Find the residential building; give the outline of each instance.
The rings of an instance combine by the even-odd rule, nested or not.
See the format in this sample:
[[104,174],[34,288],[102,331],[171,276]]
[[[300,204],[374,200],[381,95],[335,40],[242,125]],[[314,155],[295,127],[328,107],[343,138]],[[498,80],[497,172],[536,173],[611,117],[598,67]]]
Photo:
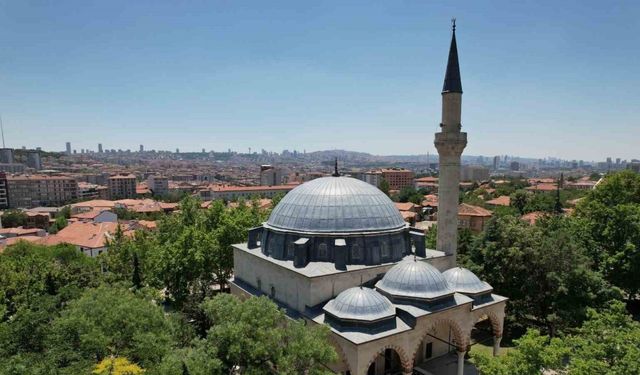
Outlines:
[[112,222],[95,223],[93,222],[72,222],[56,234],[45,237],[41,242],[46,245],[54,245],[64,243],[74,245],[78,250],[91,257],[95,257],[107,250],[108,240],[112,238],[116,231],[119,224]]
[[20,174],[24,173],[26,168],[24,164],[14,163],[0,163],[0,172],[8,173],[13,174]]
[[458,206],[458,228],[463,229],[468,229],[475,233],[481,233],[485,227],[492,215],[491,211],[485,209],[481,207],[463,203]]
[[27,152],[27,163],[26,161],[27,166],[34,169],[38,171],[42,169],[42,165],[40,152],[36,150],[31,150]]
[[272,198],[277,194],[284,193],[286,194],[298,185],[261,186],[238,186],[218,185],[214,185],[207,188],[199,190],[198,193],[201,199],[206,201],[216,199],[235,200],[239,198],[250,199],[254,197]]
[[110,176],[107,181],[109,199],[115,200],[118,199],[136,198],[136,179],[135,175],[131,174],[126,174],[124,175],[120,175]]
[[6,173],[2,172],[0,172],[0,209],[5,209],[9,207],[8,197],[7,182],[7,177]]
[[410,187],[414,185],[414,172],[403,168],[392,168],[388,169],[383,169],[380,171],[383,179],[389,183],[390,190],[400,190],[406,187]]
[[275,186],[283,184],[283,179],[285,175],[281,168],[277,168],[271,165],[261,165],[260,170],[260,185],[265,186]]
[[103,199],[108,199],[109,196],[108,191],[108,187],[106,186],[84,182],[78,182],[78,200]]
[[490,175],[489,174],[489,168],[479,165],[463,165],[461,168],[461,178],[460,176],[461,181],[480,182],[489,180]]
[[7,177],[7,191],[9,208],[30,208],[40,206],[60,206],[71,202],[78,199],[78,185],[75,179],[66,176],[26,175],[11,175]]
[[169,180],[167,177],[158,175],[150,175],[147,179],[147,187],[151,192],[155,196],[161,196],[169,194]]
[[0,148],[0,163],[5,164],[12,164],[15,162],[14,159],[14,150],[10,148]]

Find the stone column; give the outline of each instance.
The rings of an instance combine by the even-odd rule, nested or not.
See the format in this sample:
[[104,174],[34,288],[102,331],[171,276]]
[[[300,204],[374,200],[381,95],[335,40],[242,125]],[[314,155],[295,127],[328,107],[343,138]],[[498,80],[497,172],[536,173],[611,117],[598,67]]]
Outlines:
[[501,338],[502,338],[501,335],[498,335],[494,336],[494,337],[493,356],[497,356],[499,353]]
[[457,352],[458,357],[457,368],[457,375],[463,375],[464,373],[464,360],[466,352],[467,351],[463,350],[458,349]]

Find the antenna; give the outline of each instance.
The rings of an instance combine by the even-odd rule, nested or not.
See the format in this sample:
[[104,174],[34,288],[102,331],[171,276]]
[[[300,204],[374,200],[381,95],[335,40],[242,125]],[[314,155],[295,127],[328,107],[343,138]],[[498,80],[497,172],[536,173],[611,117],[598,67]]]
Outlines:
[[2,136],[2,140],[3,148],[6,148],[5,143],[4,133],[2,120],[2,116],[0,114],[0,129]]

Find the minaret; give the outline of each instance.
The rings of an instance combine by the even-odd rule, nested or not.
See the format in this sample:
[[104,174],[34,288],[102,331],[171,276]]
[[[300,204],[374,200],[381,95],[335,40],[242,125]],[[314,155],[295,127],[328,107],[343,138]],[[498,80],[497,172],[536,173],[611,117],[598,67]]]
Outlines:
[[435,146],[439,155],[439,200],[437,230],[437,249],[451,256],[449,264],[452,268],[456,263],[458,216],[459,188],[461,155],[467,143],[467,134],[461,131],[461,104],[462,90],[455,33],[456,27],[454,18],[452,24],[452,37],[442,94],[442,114],[441,131],[435,134]]

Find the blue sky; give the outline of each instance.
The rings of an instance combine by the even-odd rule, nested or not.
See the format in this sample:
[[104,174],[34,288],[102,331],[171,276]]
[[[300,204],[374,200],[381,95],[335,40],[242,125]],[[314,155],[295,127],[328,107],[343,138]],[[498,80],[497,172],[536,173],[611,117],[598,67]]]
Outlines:
[[463,128],[470,134],[466,154],[498,154],[592,160],[606,157],[639,158],[638,143],[640,136],[640,59],[640,2],[570,1],[204,1],[0,1],[0,111],[3,117],[7,146],[62,150],[67,140],[76,148],[96,148],[99,141],[107,148],[136,148],[143,143],[147,149],[216,150],[301,150],[344,149],[382,154],[434,153],[433,137],[440,120],[440,97],[450,37],[450,17],[458,17],[458,42],[463,88]]

